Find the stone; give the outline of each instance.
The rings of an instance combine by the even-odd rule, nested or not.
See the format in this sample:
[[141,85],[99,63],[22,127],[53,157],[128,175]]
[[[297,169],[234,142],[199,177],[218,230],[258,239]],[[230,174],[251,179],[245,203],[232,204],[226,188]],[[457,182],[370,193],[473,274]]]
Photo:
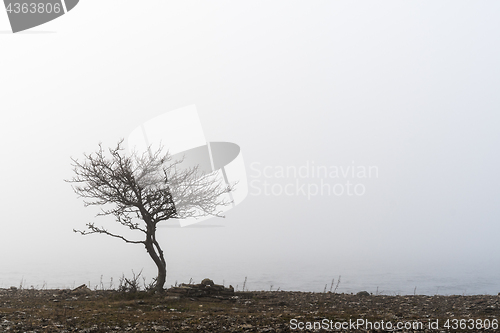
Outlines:
[[215,285],[213,281],[213,280],[206,278],[202,280],[201,284],[205,286],[213,286]]
[[356,294],[358,296],[370,296],[370,294],[366,291],[361,291]]
[[76,288],[71,291],[71,294],[81,295],[90,294],[93,292],[84,284]]
[[179,297],[204,297],[221,298],[228,299],[229,297],[234,295],[234,289],[231,285],[229,288],[223,287],[225,286],[215,284],[212,280],[208,279],[204,279],[200,284],[181,284],[176,287],[172,287],[168,289],[167,293]]

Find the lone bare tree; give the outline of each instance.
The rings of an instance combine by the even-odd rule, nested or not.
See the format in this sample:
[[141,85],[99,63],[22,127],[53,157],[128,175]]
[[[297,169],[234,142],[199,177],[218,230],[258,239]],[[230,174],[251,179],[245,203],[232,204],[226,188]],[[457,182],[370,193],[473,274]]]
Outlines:
[[129,229],[143,233],[143,238],[134,240],[113,232],[102,226],[97,226],[92,222],[87,224],[87,231],[75,230],[73,231],[85,235],[98,233],[121,239],[128,243],[144,245],[148,253],[156,265],[158,270],[155,287],[156,291],[162,291],[166,280],[166,261],[161,247],[156,237],[158,223],[173,218],[199,217],[209,215],[223,217],[220,208],[231,203],[224,194],[233,190],[233,186],[228,186],[212,175],[201,172],[197,166],[189,167],[181,167],[182,160],[173,161],[171,156],[160,149],[154,152],[149,151],[142,154],[134,153],[127,155],[121,139],[115,147],[105,150],[99,143],[99,149],[91,154],[84,154],[84,161],[72,158],[74,177],[66,181],[71,183],[76,194],[84,200],[84,206],[101,206],[101,211],[97,216],[114,216],[116,222]]

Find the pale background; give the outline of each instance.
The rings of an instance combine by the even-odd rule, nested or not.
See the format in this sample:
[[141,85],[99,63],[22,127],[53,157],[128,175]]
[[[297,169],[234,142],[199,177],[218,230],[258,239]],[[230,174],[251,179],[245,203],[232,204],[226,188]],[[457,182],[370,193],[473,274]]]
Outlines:
[[[341,291],[382,289],[390,292],[413,293],[415,285],[424,293],[497,293],[500,258],[500,178],[499,171],[500,115],[500,3],[495,1],[154,1],[82,0],[76,8],[61,18],[21,34],[11,35],[6,13],[0,9],[0,66],[1,158],[0,189],[0,288],[21,284],[54,287],[69,287],[83,283],[97,284],[102,274],[104,281],[142,269],[147,278],[155,276],[155,267],[143,248],[99,235],[81,237],[71,231],[88,223],[113,224],[109,219],[94,220],[94,211],[83,206],[63,179],[71,177],[70,158],[95,150],[100,140],[108,147],[153,116],[191,104],[197,105],[206,137],[212,141],[228,141],[240,144],[250,177],[250,164],[298,167],[311,160],[317,165],[377,165],[380,177],[366,180],[366,195],[359,197],[250,196],[222,220],[207,220],[205,228],[163,228],[161,238],[169,265],[167,285],[210,277],[218,283],[241,285],[246,275],[249,289],[323,290],[325,284],[342,274]],[[291,179],[270,179],[285,184]]]

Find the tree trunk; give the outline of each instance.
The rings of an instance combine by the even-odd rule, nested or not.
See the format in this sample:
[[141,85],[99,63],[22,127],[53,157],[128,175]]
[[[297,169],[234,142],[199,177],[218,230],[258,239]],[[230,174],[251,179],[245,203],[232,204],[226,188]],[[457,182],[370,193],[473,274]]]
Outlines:
[[166,281],[166,265],[162,265],[161,267],[158,267],[158,275],[155,288],[156,291],[163,292],[164,290],[164,285]]
[[164,285],[166,281],[166,262],[163,255],[163,252],[155,238],[154,231],[152,235],[148,235],[145,244],[148,253],[155,263],[157,267],[158,271],[157,282],[156,280],[155,290],[159,292],[163,292]]

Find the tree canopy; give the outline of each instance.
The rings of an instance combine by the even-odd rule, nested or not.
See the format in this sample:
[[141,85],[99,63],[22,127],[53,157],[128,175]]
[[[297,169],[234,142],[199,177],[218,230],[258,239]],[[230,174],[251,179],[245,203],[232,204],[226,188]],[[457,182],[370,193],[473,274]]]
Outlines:
[[114,148],[104,149],[100,143],[97,152],[85,154],[82,161],[72,158],[73,178],[67,181],[71,183],[76,194],[83,199],[85,206],[101,206],[99,216],[113,216],[116,222],[129,229],[142,232],[142,238],[131,239],[92,222],[87,223],[87,230],[73,230],[83,235],[98,233],[121,239],[128,243],[143,244],[158,268],[158,275],[155,288],[161,291],[166,280],[166,263],[162,249],[156,238],[157,223],[171,219],[193,218],[209,215],[223,217],[220,208],[231,203],[225,194],[233,190],[233,186],[228,186],[213,173],[209,174],[200,172],[198,166],[184,167],[181,160],[173,160],[170,154],[162,152],[162,148],[154,152],[149,150],[140,154],[136,152],[127,155],[121,139]]

